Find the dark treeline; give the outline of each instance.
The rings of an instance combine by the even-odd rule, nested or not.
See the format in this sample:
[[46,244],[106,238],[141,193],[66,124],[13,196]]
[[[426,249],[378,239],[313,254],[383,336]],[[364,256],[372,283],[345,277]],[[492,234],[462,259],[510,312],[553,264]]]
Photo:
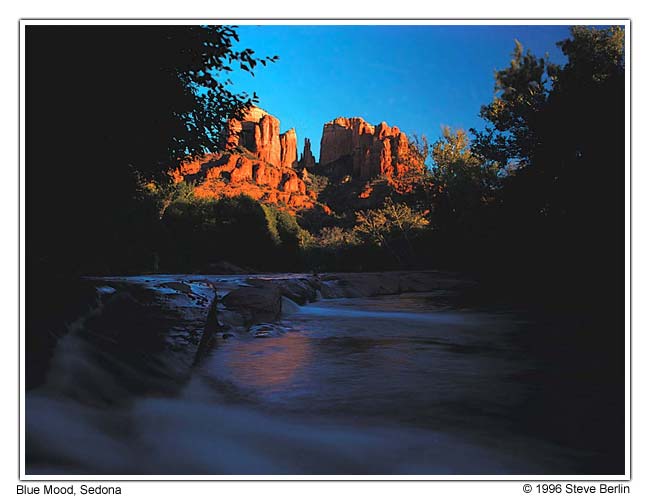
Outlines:
[[530,53],[517,43],[510,66],[496,73],[495,99],[480,110],[488,125],[484,131],[473,130],[473,141],[465,146],[463,136],[448,134],[434,148],[434,160],[440,168],[434,173],[443,189],[436,194],[438,210],[437,222],[439,243],[457,267],[473,267],[486,273],[522,281],[520,287],[534,289],[547,297],[571,302],[573,307],[580,305],[583,299],[618,307],[623,296],[624,251],[625,102],[623,29],[616,27],[601,29],[574,26],[571,38],[558,43],[567,58],[567,63],[560,67]]
[[342,206],[331,217],[319,212],[294,215],[245,197],[209,201],[194,199],[191,185],[171,183],[166,172],[185,158],[218,149],[227,118],[238,115],[256,98],[231,91],[226,75],[234,70],[251,72],[277,58],[259,58],[249,50],[235,51],[236,31],[231,27],[136,26],[27,26],[26,38],[27,304],[52,304],[42,289],[43,281],[86,275],[158,272],[209,272],[213,263],[225,260],[248,269],[266,271],[372,270],[406,268],[444,268],[474,273],[510,299],[596,311],[616,311],[606,317],[618,321],[623,307],[624,253],[625,98],[623,28],[572,27],[571,37],[558,43],[568,61],[561,67],[531,53],[517,43],[509,66],[495,73],[495,98],[479,110],[487,125],[483,130],[444,130],[442,137],[431,144],[416,140],[412,146],[416,161],[430,156],[433,166],[407,179],[408,189],[389,189],[377,179],[377,190],[386,189],[380,205],[362,210],[344,206],[348,196],[324,178],[312,175],[313,188]]
[[[516,46],[510,66],[496,73],[495,99],[479,111],[488,124],[484,130],[447,130],[429,147],[426,142],[413,145],[417,157],[431,156],[433,166],[410,179],[407,191],[386,190],[386,203],[367,210],[341,207],[332,218],[306,213],[296,216],[250,200],[195,200],[188,185],[172,185],[165,172],[184,158],[220,148],[219,138],[228,117],[237,115],[252,99],[232,92],[224,79],[213,79],[207,70],[223,75],[234,69],[249,70],[276,58],[259,59],[250,51],[235,51],[236,30],[226,27],[28,27],[27,33],[27,246],[28,272],[66,275],[198,271],[221,259],[258,270],[365,270],[409,267],[458,269],[488,274],[565,282],[561,290],[595,281],[617,284],[622,277],[624,178],[624,100],[623,29],[574,27],[570,39],[559,42],[568,62],[559,67]],[[324,189],[344,201],[349,198],[343,188],[331,184]],[[204,94],[195,91],[199,85],[210,90]]]

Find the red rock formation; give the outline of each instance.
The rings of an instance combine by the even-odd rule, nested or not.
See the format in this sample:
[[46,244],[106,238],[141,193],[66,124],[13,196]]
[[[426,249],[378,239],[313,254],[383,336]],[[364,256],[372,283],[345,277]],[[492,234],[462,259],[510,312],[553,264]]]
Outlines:
[[316,204],[316,195],[312,192],[308,192],[305,183],[294,169],[277,166],[233,152],[208,154],[199,159],[184,163],[172,173],[174,181],[191,180],[197,183],[193,193],[199,198],[218,198],[224,196],[229,197],[245,194],[255,199],[266,202],[286,205],[292,211],[313,208]]
[[260,132],[260,137],[257,150],[258,154],[258,158],[273,165],[280,165],[281,155],[280,134],[279,129],[280,123],[278,119],[270,115],[265,115],[260,121],[258,125]]
[[295,130],[293,128],[279,136],[281,153],[280,166],[286,168],[293,168],[297,166],[297,138]]
[[250,151],[259,159],[276,166],[283,165],[282,160],[285,156],[288,162],[293,155],[292,162],[296,160],[297,154],[297,149],[295,137],[295,131],[290,131],[283,135],[294,134],[293,146],[289,137],[287,137],[287,151],[283,152],[281,141],[279,120],[262,109],[257,107],[250,107],[241,121],[232,118],[229,123],[229,134],[226,143],[226,149],[231,149],[240,146]]
[[292,129],[283,134],[279,134],[279,120],[260,108],[251,107],[242,120],[230,120],[225,152],[209,154],[197,159],[186,162],[171,173],[175,181],[192,180],[197,184],[194,190],[195,196],[207,198],[229,197],[245,194],[264,202],[285,205],[291,211],[313,208],[316,204],[316,193],[307,191],[304,178],[294,169],[297,165],[297,142],[296,131]]
[[373,188],[370,183],[367,183],[364,187],[362,192],[358,195],[358,198],[362,199],[366,199],[370,197],[371,196],[373,192]]
[[[309,139],[305,139],[302,157],[297,163],[297,137],[294,129],[280,135],[280,121],[260,108],[252,107],[241,120],[230,120],[226,152],[214,153],[185,163],[171,173],[176,181],[189,180],[196,182],[195,193],[197,197],[218,197],[245,194],[267,203],[276,203],[293,211],[324,206],[317,201],[317,193],[314,189],[307,190],[307,185],[313,188],[309,173],[323,173],[349,181],[353,179],[370,180],[384,175],[392,188],[408,191],[410,176],[404,175],[419,167],[411,162],[408,138],[396,127],[389,127],[385,122],[372,126],[360,118],[338,118],[324,125],[321,143],[320,167],[317,167]],[[368,199],[376,195],[369,183],[358,195],[359,199]]]
[[299,178],[295,172],[288,172],[283,174],[283,176],[280,187],[281,190],[287,192],[297,192],[301,194],[306,194],[306,187],[304,182]]
[[376,126],[370,125],[361,118],[338,118],[325,124],[321,141],[320,165],[324,166],[342,159],[349,159],[350,164],[350,173],[353,178],[359,178],[365,180],[384,175],[390,179],[400,176],[415,167],[408,165],[409,145],[407,136],[396,127],[390,127],[384,122]]
[[303,152],[299,164],[300,168],[309,170],[313,169],[316,163],[313,154],[311,150],[311,146],[310,139],[305,138]]

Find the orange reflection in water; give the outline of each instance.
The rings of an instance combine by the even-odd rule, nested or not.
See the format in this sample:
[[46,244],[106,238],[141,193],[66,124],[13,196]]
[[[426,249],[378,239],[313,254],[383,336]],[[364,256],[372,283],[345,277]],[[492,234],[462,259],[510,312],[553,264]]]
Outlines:
[[271,389],[286,386],[297,380],[297,376],[302,369],[307,366],[311,358],[311,348],[307,339],[293,336],[284,336],[279,338],[257,339],[253,342],[246,342],[240,344],[230,351],[225,362],[226,370],[237,382],[247,386],[259,389]]

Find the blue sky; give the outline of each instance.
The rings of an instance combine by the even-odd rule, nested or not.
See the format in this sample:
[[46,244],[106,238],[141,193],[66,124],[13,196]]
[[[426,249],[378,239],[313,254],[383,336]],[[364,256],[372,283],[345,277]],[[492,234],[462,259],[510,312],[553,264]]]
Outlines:
[[339,116],[361,116],[374,125],[384,120],[391,126],[397,125],[408,134],[425,134],[431,142],[439,137],[442,124],[465,128],[484,126],[478,115],[481,104],[489,103],[493,95],[494,71],[508,65],[515,38],[539,56],[548,53],[552,62],[563,63],[565,58],[554,43],[569,36],[569,26],[239,26],[240,47],[250,47],[259,55],[279,55],[279,61],[256,71],[254,77],[242,72],[232,73],[235,90],[256,91],[260,98],[260,106],[280,119],[282,132],[293,127],[297,131],[299,153],[305,137],[311,138],[313,152],[318,159],[322,124]]

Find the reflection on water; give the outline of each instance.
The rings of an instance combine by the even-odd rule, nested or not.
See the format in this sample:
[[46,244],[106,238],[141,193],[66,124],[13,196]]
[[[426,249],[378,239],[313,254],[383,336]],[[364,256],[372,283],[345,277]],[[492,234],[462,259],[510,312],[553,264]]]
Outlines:
[[224,365],[220,368],[241,386],[271,391],[277,388],[289,388],[304,371],[306,365],[310,363],[311,351],[310,343],[294,339],[290,335],[285,337],[266,339],[256,339],[252,342],[245,342],[234,344],[230,350],[231,355],[224,359]]
[[353,418],[365,417],[374,421],[401,422],[430,428],[471,424],[486,425],[495,420],[509,418],[510,409],[525,389],[508,377],[525,366],[525,360],[508,339],[513,320],[509,316],[436,309],[429,294],[414,294],[407,296],[366,299],[342,299],[323,301],[305,307],[285,319],[286,334],[280,338],[256,339],[224,343],[204,365],[204,374],[214,379],[226,382],[269,408]]

